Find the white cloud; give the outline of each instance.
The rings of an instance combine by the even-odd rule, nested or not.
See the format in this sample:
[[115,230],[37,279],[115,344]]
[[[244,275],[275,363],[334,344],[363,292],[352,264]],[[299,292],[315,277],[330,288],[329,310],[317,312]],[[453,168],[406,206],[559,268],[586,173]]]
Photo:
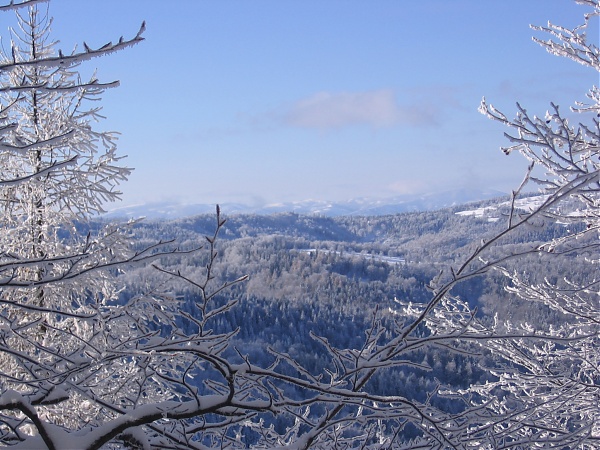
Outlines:
[[339,128],[354,125],[367,125],[375,127],[386,127],[400,124],[421,125],[431,125],[436,123],[437,109],[429,104],[400,106],[396,100],[395,93],[389,89],[357,93],[347,92],[338,93],[320,92],[297,102],[288,109],[283,117],[284,122],[289,125],[298,127],[324,129]]

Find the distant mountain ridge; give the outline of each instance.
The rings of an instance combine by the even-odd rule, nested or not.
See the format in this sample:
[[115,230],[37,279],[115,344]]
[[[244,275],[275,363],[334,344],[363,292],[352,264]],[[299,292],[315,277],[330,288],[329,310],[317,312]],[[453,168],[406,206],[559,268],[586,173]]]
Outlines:
[[[236,214],[251,214],[266,215],[289,212],[305,215],[315,215],[328,217],[349,216],[376,216],[410,212],[435,210],[468,203],[506,196],[507,194],[499,191],[491,190],[486,191],[466,189],[454,189],[449,191],[418,195],[408,195],[382,199],[372,199],[364,198],[338,202],[332,202],[317,200],[310,200],[253,206],[236,203],[220,203],[223,212],[229,215]],[[116,208],[103,215],[110,218],[131,218],[146,217],[150,219],[174,219],[215,212],[215,204],[200,203],[196,204],[171,202],[151,202],[142,204]]]

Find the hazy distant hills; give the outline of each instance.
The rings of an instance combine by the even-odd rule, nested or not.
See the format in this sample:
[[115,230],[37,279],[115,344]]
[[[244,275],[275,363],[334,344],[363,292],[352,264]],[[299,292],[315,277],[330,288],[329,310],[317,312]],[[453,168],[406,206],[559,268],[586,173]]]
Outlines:
[[[294,202],[253,206],[236,203],[224,203],[220,204],[222,211],[227,214],[254,214],[265,215],[288,212],[306,215],[316,215],[329,217],[346,216],[373,216],[393,214],[407,212],[435,210],[471,202],[506,196],[503,192],[491,190],[485,191],[465,189],[420,195],[405,196],[383,199],[358,199],[342,202],[334,202],[307,200],[298,202]],[[110,211],[105,216],[130,218],[145,217],[152,219],[173,219],[214,212],[215,204],[186,204],[174,202],[151,202],[143,204],[120,207]]]

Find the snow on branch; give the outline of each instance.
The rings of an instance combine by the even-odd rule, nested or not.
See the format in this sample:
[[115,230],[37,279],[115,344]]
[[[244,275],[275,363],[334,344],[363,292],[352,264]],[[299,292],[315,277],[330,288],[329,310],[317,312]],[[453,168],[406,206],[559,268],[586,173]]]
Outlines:
[[97,80],[92,80],[91,82],[85,83],[80,83],[69,85],[49,86],[48,83],[36,84],[24,84],[17,86],[6,86],[0,87],[0,92],[10,92],[31,91],[33,90],[39,92],[64,92],[77,91],[83,89],[90,93],[101,93],[106,89],[119,87],[120,83],[119,81],[115,81],[106,83],[101,83]]
[[[57,170],[66,168],[73,165],[77,164],[78,157],[75,156],[65,161],[56,162],[52,162],[51,164],[37,172],[24,176],[12,179],[6,180],[0,180],[0,186],[4,187],[17,185],[32,179],[45,176],[52,172]],[[18,147],[12,147],[13,149]]]
[[32,6],[41,3],[45,3],[49,1],[50,0],[23,0],[19,2],[15,2],[15,0],[11,0],[9,4],[0,5],[0,11],[9,11],[18,9],[23,7]]
[[533,37],[533,41],[545,48],[548,52],[554,55],[566,57],[583,65],[596,69],[600,68],[599,50],[596,45],[588,43],[587,36],[584,30],[587,28],[589,17],[586,17],[586,23],[574,29],[569,29],[565,27],[553,24],[549,22],[547,27],[537,26],[532,26],[532,29],[550,34],[555,40],[551,39],[545,40]]
[[[39,149],[45,147],[55,145],[59,145],[64,142],[75,133],[73,130],[66,133],[53,137],[49,139],[42,140],[27,145],[17,146],[1,142],[0,143],[0,151],[4,151],[15,152],[24,156],[27,152]],[[6,131],[10,130],[14,130],[15,126],[10,125],[5,128]],[[55,162],[52,164],[64,164]],[[71,159],[75,158],[76,160],[76,155]],[[67,164],[67,161],[63,162]]]
[[108,55],[135,45],[143,41],[142,35],[146,29],[145,21],[143,22],[136,36],[127,40],[122,37],[120,37],[117,43],[110,42],[96,49],[91,48],[84,42],[84,52],[75,52],[65,55],[59,50],[58,56],[50,56],[33,60],[14,60],[0,64],[0,71],[5,71],[20,67],[32,67],[36,66],[49,68],[56,67],[62,67],[66,68],[97,57]]

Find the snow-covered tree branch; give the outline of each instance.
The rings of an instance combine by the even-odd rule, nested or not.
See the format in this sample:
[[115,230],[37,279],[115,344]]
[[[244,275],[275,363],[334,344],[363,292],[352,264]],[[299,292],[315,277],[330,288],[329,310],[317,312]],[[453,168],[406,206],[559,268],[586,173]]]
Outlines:
[[[535,210],[547,221],[563,223],[567,230],[564,235],[540,245],[541,257],[550,264],[557,260],[566,262],[575,255],[585,256],[589,269],[581,273],[568,272],[562,279],[548,279],[532,283],[529,276],[514,266],[500,265],[499,270],[511,281],[507,291],[524,301],[533,302],[560,315],[560,325],[538,325],[530,330],[545,338],[488,341],[482,346],[495,357],[489,370],[493,377],[488,383],[471,387],[474,398],[490,411],[489,421],[478,424],[475,435],[490,448],[518,448],[540,446],[547,448],[597,448],[600,444],[600,421],[599,332],[599,291],[598,279],[600,212],[600,99],[596,85],[588,93],[588,102],[578,102],[571,110],[583,117],[576,126],[554,103],[543,117],[533,116],[519,104],[516,119],[510,120],[484,100],[480,108],[483,113],[509,127],[511,131],[506,134],[512,145],[502,150],[507,154],[517,150],[531,162],[532,168],[528,181],[539,186],[549,200]],[[600,72],[598,48],[586,35],[590,20],[600,14],[600,5],[597,0],[585,0],[576,2],[594,9],[585,15],[583,25],[571,30],[555,25],[533,28],[550,34],[550,40],[533,39],[553,54],[568,58]],[[506,329],[516,329],[519,324],[505,323]]]
[[33,6],[40,3],[44,3],[50,0],[23,0],[19,1],[11,0],[7,3],[0,4],[0,12],[7,11],[13,11],[17,9],[29,6]]

